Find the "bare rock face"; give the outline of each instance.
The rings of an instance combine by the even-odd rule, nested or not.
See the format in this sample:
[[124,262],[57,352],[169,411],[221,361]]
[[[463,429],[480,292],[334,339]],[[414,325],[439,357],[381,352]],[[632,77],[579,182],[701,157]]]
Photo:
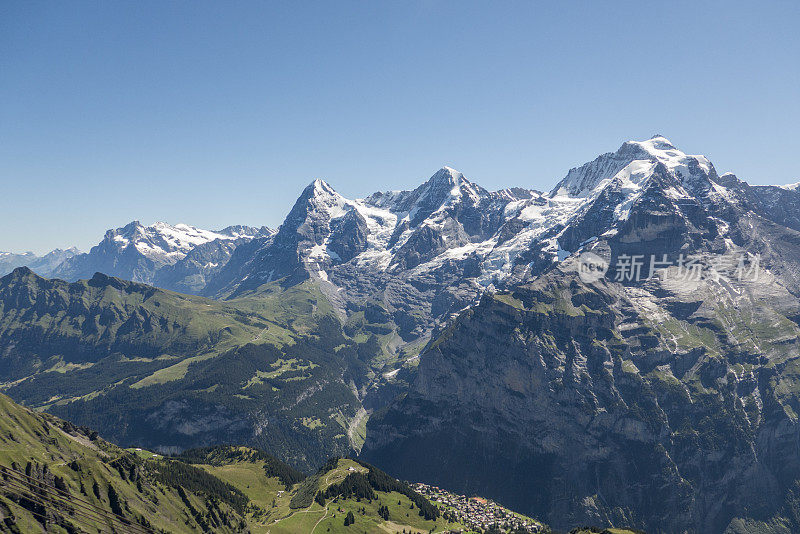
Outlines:
[[164,266],[156,271],[153,281],[153,285],[187,294],[198,294],[207,287],[208,281],[226,265],[237,247],[250,241],[250,236],[236,239],[218,239],[197,245],[175,264]]
[[691,303],[680,290],[660,283],[634,288],[600,282],[586,286],[577,276],[557,269],[511,292],[486,296],[422,353],[419,370],[407,394],[371,419],[363,455],[402,477],[425,480],[468,492],[478,492],[542,517],[555,526],[596,522],[634,524],[653,532],[722,532],[739,516],[768,521],[778,514],[800,472],[796,437],[800,428],[794,410],[800,391],[784,389],[792,380],[777,370],[797,366],[800,328],[785,317],[797,312],[796,301],[778,287],[739,287],[763,328],[781,319],[781,331],[763,332],[757,340],[734,337],[738,327],[722,320],[734,300],[718,287],[699,285],[692,290],[694,313],[671,312]]

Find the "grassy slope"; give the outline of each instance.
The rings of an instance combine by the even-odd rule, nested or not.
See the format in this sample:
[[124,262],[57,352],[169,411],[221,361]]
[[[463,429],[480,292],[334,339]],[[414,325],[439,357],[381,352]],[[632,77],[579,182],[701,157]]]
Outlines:
[[[157,481],[156,471],[159,464],[147,461],[100,439],[93,439],[54,417],[29,411],[0,394],[0,465],[31,476],[47,484],[56,485],[56,477],[62,480],[73,502],[81,499],[110,513],[109,487],[113,488],[122,504],[122,515],[133,523],[155,525],[170,532],[197,532],[201,530],[195,516],[176,488]],[[207,529],[217,532],[231,532],[239,530],[241,518],[229,505],[222,502],[213,505],[212,500],[201,492],[184,492],[187,500],[201,517],[208,515],[210,510],[218,517],[228,515],[227,526],[221,522]],[[22,532],[36,532],[43,530],[37,515],[16,503],[0,482],[0,513],[8,518],[9,512]],[[98,524],[100,515],[94,514],[96,521],[80,516],[76,519],[62,513],[65,524],[88,529],[90,524]],[[53,521],[56,517],[49,515],[48,532],[66,532],[65,527],[59,527]],[[99,497],[92,491],[96,483]],[[123,466],[124,478],[117,466]]]
[[[302,467],[313,468],[334,454],[346,454],[350,447],[349,429],[361,406],[352,388],[361,388],[374,374],[367,363],[380,348],[356,331],[347,337],[333,308],[310,279],[287,287],[276,281],[236,300],[223,302],[166,291],[99,275],[91,280],[74,283],[43,279],[28,271],[19,270],[0,280],[0,389],[22,403],[95,428],[114,442],[164,450],[190,448],[201,443],[242,442],[268,449]],[[260,419],[269,419],[273,432],[252,434]],[[186,405],[187,409],[178,414],[170,407]],[[362,441],[357,424],[351,433]]]
[[[3,360],[3,376],[11,381],[36,374],[45,375],[55,374],[77,376],[79,380],[60,380],[69,392],[54,400],[39,394],[27,399],[31,404],[65,401],[94,392],[93,387],[139,376],[146,377],[179,364],[183,358],[217,354],[248,341],[259,334],[265,326],[265,320],[256,314],[240,310],[233,306],[203,298],[179,294],[99,275],[91,280],[71,284],[58,280],[46,280],[30,272],[19,270],[0,280],[0,342],[12,348]],[[58,380],[58,376],[47,376],[49,380]],[[172,379],[180,377],[174,373]]]
[[[334,316],[333,310],[310,280],[285,289],[276,283],[266,286],[258,293],[236,300],[224,302],[176,293],[100,275],[91,280],[72,283],[45,279],[21,268],[0,280],[0,339],[13,345],[14,352],[22,356],[13,370],[7,357],[2,374],[12,379],[4,387],[12,387],[13,379],[24,378],[37,373],[77,374],[85,378],[92,367],[107,364],[109,358],[116,360],[117,367],[125,367],[115,374],[123,379],[138,378],[129,385],[139,388],[184,378],[190,361],[201,361],[248,343],[264,343],[279,347],[294,345],[299,337],[319,337],[319,323],[321,319]],[[88,394],[93,392],[77,388],[76,393]]]

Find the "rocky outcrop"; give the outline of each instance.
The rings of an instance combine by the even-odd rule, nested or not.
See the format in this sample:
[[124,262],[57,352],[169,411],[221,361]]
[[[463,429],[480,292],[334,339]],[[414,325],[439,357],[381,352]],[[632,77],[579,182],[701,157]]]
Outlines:
[[654,532],[720,533],[743,518],[767,523],[780,514],[800,471],[796,437],[800,430],[794,406],[800,399],[792,368],[800,364],[800,329],[788,318],[797,313],[797,301],[776,281],[726,286],[702,281],[687,287],[665,278],[627,286],[603,280],[587,285],[573,272],[576,263],[572,260],[511,292],[486,295],[479,305],[467,311],[423,352],[409,392],[370,419],[363,455],[398,476],[428,481],[468,493],[477,492],[544,518],[556,527],[585,523],[629,524]]

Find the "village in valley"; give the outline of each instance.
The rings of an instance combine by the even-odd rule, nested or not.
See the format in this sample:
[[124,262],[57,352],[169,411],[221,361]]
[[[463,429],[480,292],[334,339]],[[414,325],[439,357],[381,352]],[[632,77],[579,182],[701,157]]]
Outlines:
[[[464,525],[470,530],[465,532],[476,531],[480,532],[489,531],[493,527],[499,528],[501,532],[526,533],[539,533],[545,531],[544,524],[520,514],[515,513],[490,500],[479,497],[469,497],[452,493],[439,487],[421,483],[411,483],[411,487],[440,508],[445,518]],[[458,530],[450,532],[462,532]]]

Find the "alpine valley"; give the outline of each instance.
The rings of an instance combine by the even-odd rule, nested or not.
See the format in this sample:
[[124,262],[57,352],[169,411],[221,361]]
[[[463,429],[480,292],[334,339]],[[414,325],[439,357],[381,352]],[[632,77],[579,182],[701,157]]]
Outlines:
[[[0,340],[0,390],[21,405],[47,414],[25,414],[46,426],[57,417],[95,430],[108,442],[168,454],[217,445],[238,445],[235,462],[262,462],[263,449],[286,463],[281,472],[326,472],[351,468],[368,475],[372,465],[401,479],[435,485],[460,494],[484,496],[561,530],[584,524],[623,525],[653,533],[788,533],[800,531],[800,194],[798,186],[752,186],[731,174],[719,175],[708,158],[684,154],[661,135],[623,146],[571,171],[548,193],[520,188],[488,191],[446,166],[414,190],[378,192],[361,199],[346,199],[321,179],[306,186],[278,230],[238,226],[212,231],[185,225],[132,223],[107,233],[88,253],[61,249],[39,259],[32,254],[0,253]],[[248,513],[235,487],[220,486],[223,498],[197,504],[199,513],[226,517],[229,530],[241,527]],[[297,479],[269,483],[304,496]],[[213,448],[197,462],[215,475]],[[181,495],[169,493],[175,517],[182,517]],[[407,524],[420,529],[438,528],[430,517]],[[586,274],[587,257],[601,267]],[[336,464],[329,457],[358,457]]]

